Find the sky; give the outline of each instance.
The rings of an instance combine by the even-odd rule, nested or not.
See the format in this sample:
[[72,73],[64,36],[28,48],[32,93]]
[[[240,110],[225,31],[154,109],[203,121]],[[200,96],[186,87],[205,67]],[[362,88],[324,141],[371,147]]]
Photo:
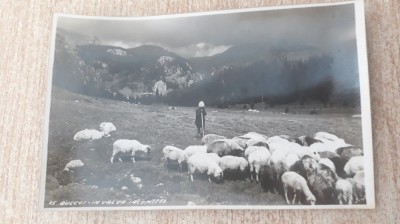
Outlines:
[[326,53],[347,51],[356,52],[356,42],[354,8],[353,4],[277,10],[230,13],[221,14],[157,18],[129,20],[114,20],[78,18],[59,16],[57,27],[84,35],[95,36],[99,38],[103,44],[118,46],[126,48],[131,48],[148,44],[160,46],[183,57],[196,57],[209,56],[223,52],[232,46],[256,43],[263,43],[273,46],[289,44],[295,46],[310,46],[315,47]]

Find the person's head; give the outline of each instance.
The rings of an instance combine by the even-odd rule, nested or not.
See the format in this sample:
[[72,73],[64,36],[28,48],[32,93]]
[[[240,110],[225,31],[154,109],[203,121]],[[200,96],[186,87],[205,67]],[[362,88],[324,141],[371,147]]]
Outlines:
[[198,105],[199,108],[204,108],[205,106],[204,102],[202,101],[200,101]]

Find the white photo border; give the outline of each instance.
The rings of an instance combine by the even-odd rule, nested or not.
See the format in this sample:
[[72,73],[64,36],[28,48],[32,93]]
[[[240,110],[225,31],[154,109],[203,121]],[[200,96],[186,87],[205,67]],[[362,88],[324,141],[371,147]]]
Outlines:
[[[369,80],[366,37],[365,23],[364,0],[349,1],[333,3],[306,4],[296,5],[266,7],[213,11],[196,13],[178,14],[156,16],[140,17],[112,17],[90,16],[74,15],[58,13],[54,14],[52,24],[52,32],[50,48],[46,95],[46,103],[44,124],[43,131],[43,148],[41,154],[41,167],[40,186],[39,209],[43,211],[80,210],[161,210],[192,209],[254,209],[258,210],[303,209],[375,209],[375,197],[373,151],[371,110]],[[355,14],[355,22],[358,62],[360,88],[362,123],[362,137],[364,153],[365,190],[366,194],[366,204],[362,205],[319,205],[315,206],[301,205],[290,206],[286,205],[206,205],[182,206],[139,206],[101,207],[57,207],[51,208],[45,207],[45,191],[47,164],[50,110],[53,70],[55,50],[56,31],[59,17],[64,17],[88,19],[99,20],[144,20],[161,19],[178,18],[209,15],[261,11],[266,11],[303,8],[320,7],[341,5],[354,4]]]

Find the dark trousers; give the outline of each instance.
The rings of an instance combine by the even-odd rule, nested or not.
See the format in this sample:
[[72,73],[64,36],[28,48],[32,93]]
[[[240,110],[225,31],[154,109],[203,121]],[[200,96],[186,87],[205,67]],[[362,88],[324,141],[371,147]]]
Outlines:
[[[196,125],[197,129],[197,133],[200,134],[201,134],[202,130],[202,129],[201,125]],[[205,124],[203,124],[204,126],[204,130],[205,128]]]

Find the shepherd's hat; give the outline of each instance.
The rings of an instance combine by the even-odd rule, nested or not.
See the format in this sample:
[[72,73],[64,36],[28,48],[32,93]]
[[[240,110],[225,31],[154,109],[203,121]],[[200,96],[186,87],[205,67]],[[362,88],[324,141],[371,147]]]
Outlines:
[[205,105],[203,101],[200,101],[198,105],[198,107],[202,108],[206,106]]

